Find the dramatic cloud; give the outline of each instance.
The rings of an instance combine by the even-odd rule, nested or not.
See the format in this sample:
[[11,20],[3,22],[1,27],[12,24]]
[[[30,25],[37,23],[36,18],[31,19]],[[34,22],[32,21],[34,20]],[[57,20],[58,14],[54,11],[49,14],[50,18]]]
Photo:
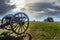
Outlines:
[[53,3],[43,2],[39,2],[41,3],[33,3],[29,4],[28,9],[28,10],[33,13],[30,13],[34,15],[32,16],[39,16],[47,14],[50,15],[55,15],[56,13],[60,13],[60,6],[58,6]]
[[26,3],[34,3],[38,2],[36,3],[41,2],[47,2],[51,3],[59,1],[57,0],[25,0]]
[[53,5],[52,3],[33,3],[29,5],[29,10],[36,11],[43,11],[49,9],[47,8],[58,10],[60,10],[60,6]]
[[15,8],[15,5],[8,5],[8,2],[11,0],[0,0],[0,15],[5,13],[9,10]]

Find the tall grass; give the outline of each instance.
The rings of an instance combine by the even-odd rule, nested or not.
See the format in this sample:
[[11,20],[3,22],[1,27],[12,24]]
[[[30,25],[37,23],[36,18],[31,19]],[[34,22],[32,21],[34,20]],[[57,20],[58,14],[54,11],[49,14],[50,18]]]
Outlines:
[[[60,40],[60,22],[30,22],[29,29],[28,27],[27,33],[30,33],[32,37],[33,40]],[[0,29],[0,34],[6,31],[8,30],[6,30]],[[14,33],[14,35],[15,35],[15,34]]]
[[60,23],[58,22],[30,22],[29,30],[28,31],[32,36],[33,40],[60,40]]

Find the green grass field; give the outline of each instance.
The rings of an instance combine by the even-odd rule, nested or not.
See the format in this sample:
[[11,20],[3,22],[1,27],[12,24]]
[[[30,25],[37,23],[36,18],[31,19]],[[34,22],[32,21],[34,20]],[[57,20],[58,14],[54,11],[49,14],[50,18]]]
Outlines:
[[33,40],[60,40],[60,22],[30,22],[29,30],[28,31],[32,36]]
[[[30,22],[30,24],[28,30],[27,29],[26,33],[30,33],[32,37],[33,40],[60,40],[60,22]],[[3,32],[2,28],[1,30],[0,28],[0,33]]]

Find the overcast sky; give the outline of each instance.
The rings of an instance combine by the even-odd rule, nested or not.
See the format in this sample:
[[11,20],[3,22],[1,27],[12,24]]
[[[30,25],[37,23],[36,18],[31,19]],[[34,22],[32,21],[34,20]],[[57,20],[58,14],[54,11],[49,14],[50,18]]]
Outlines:
[[[2,17],[1,14],[5,14],[6,13],[7,14],[12,13],[10,14],[15,14],[17,12],[21,9],[23,9],[29,17],[31,21],[32,20],[37,20],[42,21],[46,18],[48,17],[52,17],[55,21],[60,21],[60,0],[17,0],[19,1],[15,0],[8,0],[10,1],[6,0],[0,0],[0,17]],[[10,9],[15,9],[15,11],[13,10]]]
[[[32,0],[30,2],[27,2],[27,0],[26,1],[28,6],[27,6],[28,11],[31,12],[31,15],[34,16],[35,18],[38,18],[39,20],[41,20],[41,21],[44,20],[45,18],[50,17],[54,18],[55,21],[60,21],[60,0],[33,0],[33,1]],[[29,1],[29,0],[28,1]]]

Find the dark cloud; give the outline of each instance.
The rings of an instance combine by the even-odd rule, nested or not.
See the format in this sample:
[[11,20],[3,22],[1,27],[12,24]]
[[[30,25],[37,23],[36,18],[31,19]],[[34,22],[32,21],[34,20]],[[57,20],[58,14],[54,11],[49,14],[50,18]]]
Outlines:
[[[9,10],[15,8],[15,5],[9,5],[7,4],[10,0],[7,1],[8,0],[0,0],[0,15],[3,14]],[[8,2],[6,3],[4,2]]]
[[36,11],[43,11],[47,9],[48,8],[58,10],[60,10],[60,7],[52,4],[53,3],[33,3],[35,4],[30,4],[29,6],[29,10]]
[[[29,12],[30,10],[34,13],[31,13],[33,17],[34,16],[38,18],[39,17],[45,16],[43,15],[50,16],[54,16],[55,14],[55,16],[59,14],[60,16],[60,6],[55,5],[54,3],[42,2],[40,3],[33,3],[29,4],[29,8],[28,6]],[[41,13],[41,11],[42,11],[42,12]],[[38,16],[36,16],[36,15],[37,15]]]
[[35,15],[39,14],[40,15],[36,16],[37,18],[46,17],[53,17],[60,18],[60,11],[54,11],[56,12],[52,12],[42,13],[38,13]]

